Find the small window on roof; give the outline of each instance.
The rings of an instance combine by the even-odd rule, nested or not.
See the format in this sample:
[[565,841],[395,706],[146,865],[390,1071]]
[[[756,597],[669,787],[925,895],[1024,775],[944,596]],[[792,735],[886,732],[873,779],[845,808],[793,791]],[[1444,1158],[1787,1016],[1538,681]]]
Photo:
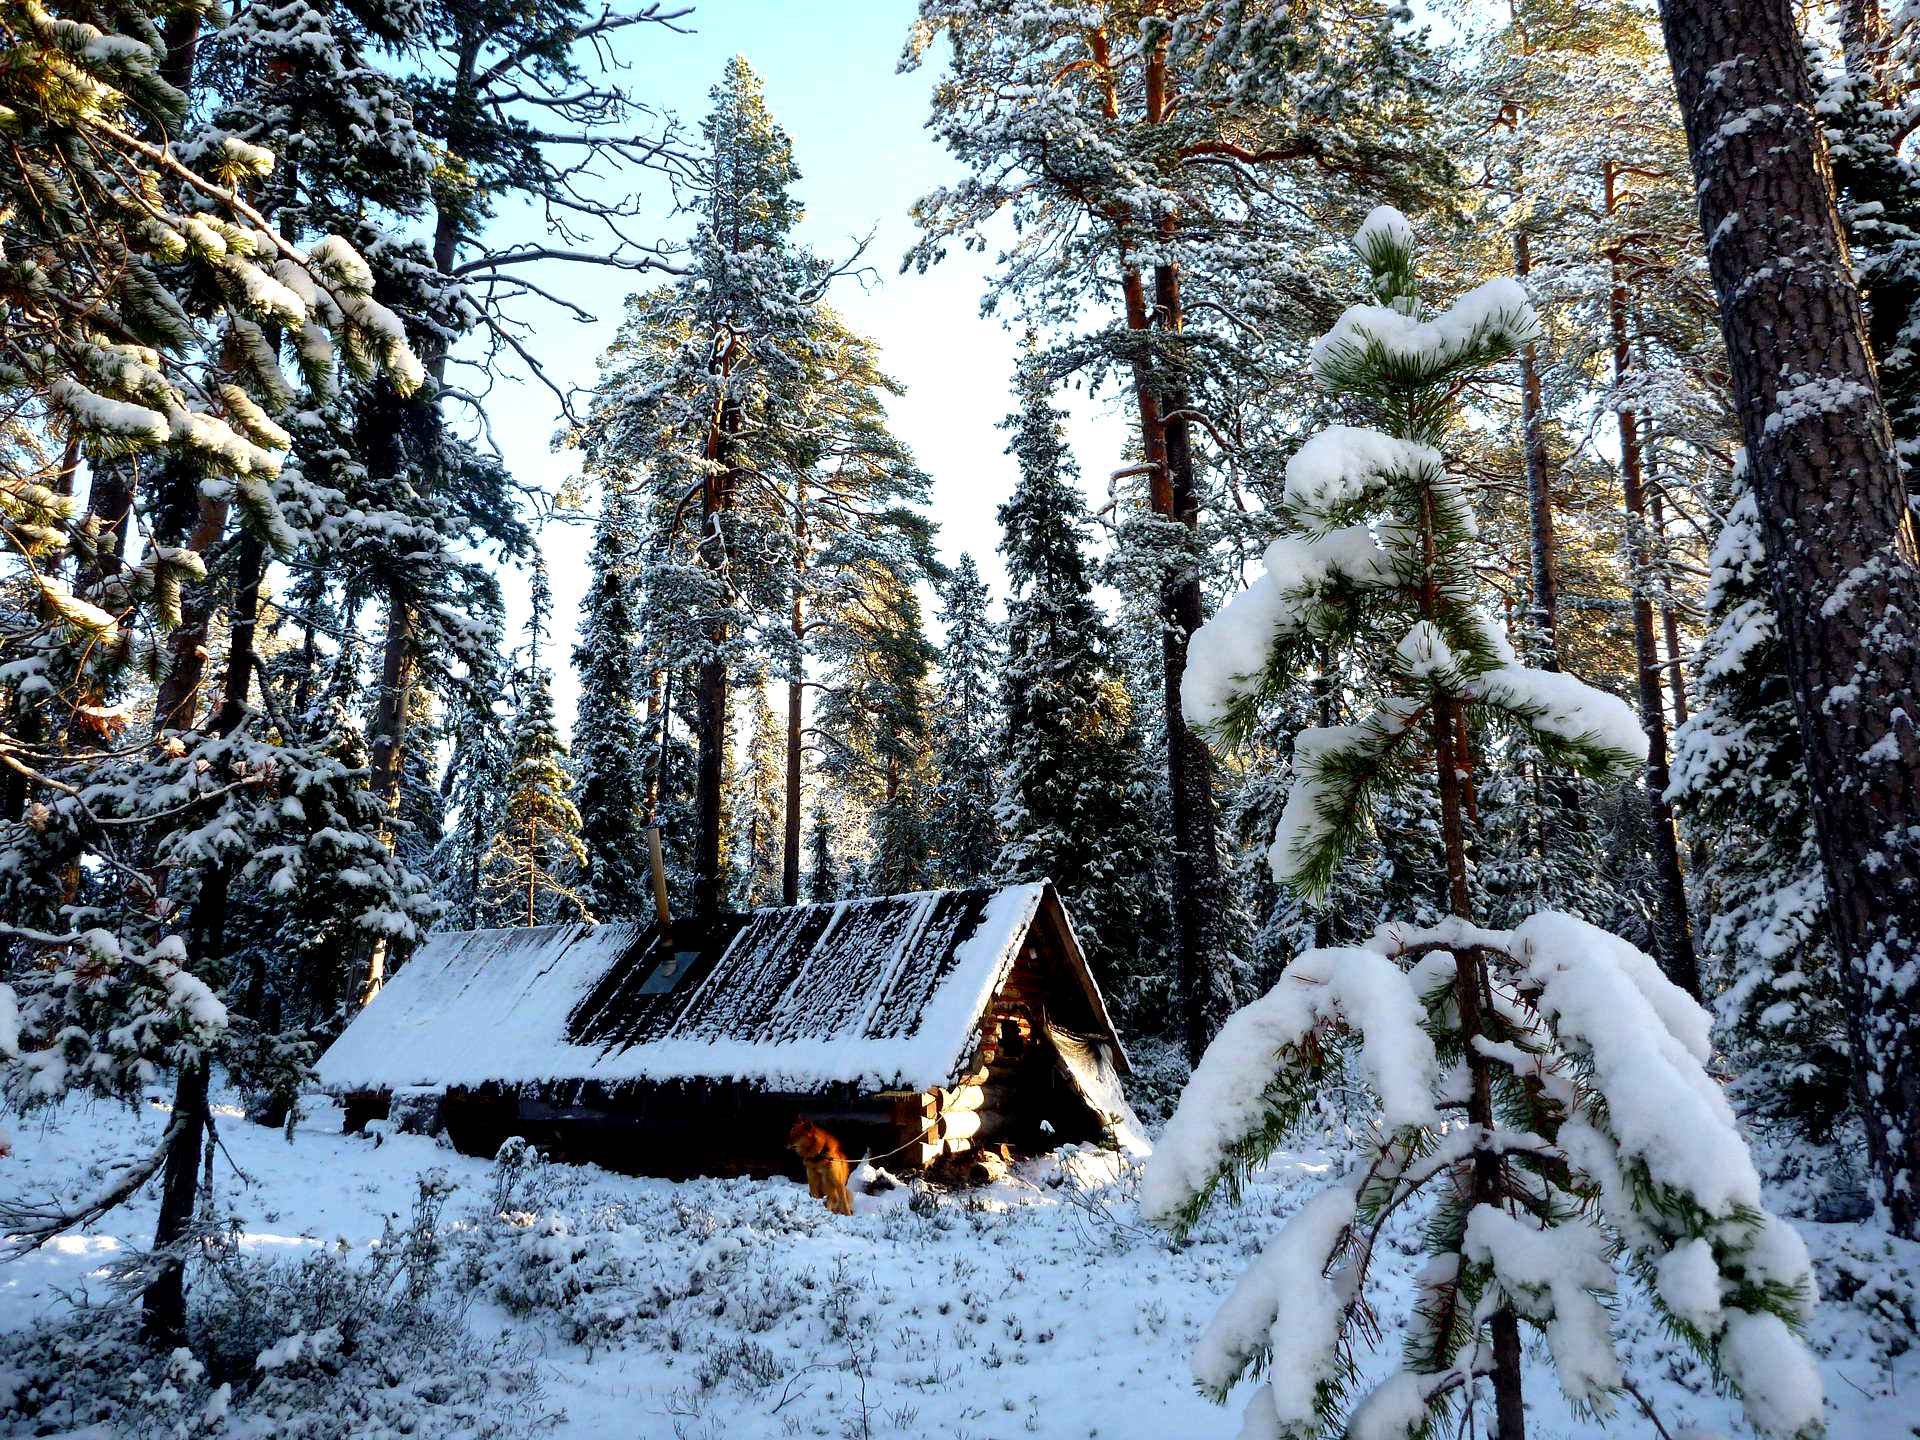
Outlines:
[[672,992],[692,969],[699,957],[699,951],[674,951],[661,960],[640,987],[639,995],[658,995]]

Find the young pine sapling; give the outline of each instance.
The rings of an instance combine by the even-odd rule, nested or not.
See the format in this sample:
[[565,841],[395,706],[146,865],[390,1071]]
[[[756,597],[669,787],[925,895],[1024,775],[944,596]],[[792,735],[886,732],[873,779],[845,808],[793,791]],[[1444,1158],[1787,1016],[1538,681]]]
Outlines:
[[[1518,283],[1496,279],[1432,314],[1419,297],[1408,222],[1384,207],[1369,216],[1355,244],[1370,273],[1370,301],[1350,307],[1311,351],[1315,379],[1358,411],[1368,428],[1334,426],[1307,441],[1287,468],[1285,534],[1267,550],[1266,574],[1195,635],[1181,698],[1190,721],[1235,744],[1287,682],[1331,654],[1367,678],[1366,719],[1298,734],[1292,786],[1268,856],[1278,880],[1320,894],[1382,799],[1432,772],[1441,802],[1449,918],[1429,927],[1390,922],[1364,946],[1308,950],[1293,961],[1270,993],[1233,1016],[1196,1070],[1143,1181],[1142,1211],[1179,1234],[1193,1225],[1217,1189],[1233,1197],[1344,1068],[1353,1069],[1379,1102],[1361,1163],[1298,1210],[1243,1277],[1203,1337],[1193,1363],[1200,1386],[1217,1398],[1255,1375],[1243,1438],[1434,1435],[1491,1378],[1498,1440],[1522,1440],[1521,1326],[1539,1331],[1575,1412],[1601,1418],[1638,1391],[1622,1368],[1607,1302],[1623,1267],[1741,1398],[1756,1430],[1792,1436],[1819,1428],[1823,1392],[1798,1333],[1816,1297],[1799,1236],[1762,1207],[1759,1179],[1725,1098],[1707,1071],[1710,1018],[1634,946],[1569,915],[1542,911],[1507,932],[1469,922],[1467,723],[1520,729],[1541,759],[1598,778],[1644,760],[1646,741],[1629,707],[1567,675],[1524,667],[1484,606],[1475,578],[1475,519],[1444,458],[1462,387],[1537,336],[1537,321]],[[1387,1220],[1432,1191],[1415,1301],[1397,1366],[1366,1386],[1355,1338],[1376,1334],[1366,1286]]]

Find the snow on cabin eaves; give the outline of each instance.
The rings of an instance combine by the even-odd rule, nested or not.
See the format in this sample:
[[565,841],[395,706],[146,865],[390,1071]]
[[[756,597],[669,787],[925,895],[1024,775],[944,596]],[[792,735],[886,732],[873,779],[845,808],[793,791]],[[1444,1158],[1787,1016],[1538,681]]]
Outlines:
[[811,1093],[842,1083],[865,1089],[924,1089],[949,1082],[970,1054],[979,1017],[1012,966],[1046,893],[1044,882],[1003,887],[940,891],[758,911],[747,919],[704,975],[697,965],[667,994],[643,992],[662,956],[651,924],[559,925],[433,936],[323,1055],[317,1067],[322,1084],[333,1091],[578,1081],[738,1081],[781,1092]]

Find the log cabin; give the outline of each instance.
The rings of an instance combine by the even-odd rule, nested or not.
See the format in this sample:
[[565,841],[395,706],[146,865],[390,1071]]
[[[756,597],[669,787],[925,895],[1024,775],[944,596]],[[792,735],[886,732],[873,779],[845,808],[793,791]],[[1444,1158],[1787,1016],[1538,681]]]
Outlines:
[[796,1114],[831,1130],[849,1153],[890,1170],[940,1168],[974,1180],[995,1175],[1006,1159],[1077,1139],[1145,1148],[1121,1085],[1129,1063],[1062,902],[1050,882],[946,890],[762,910],[694,936],[684,924],[571,924],[433,935],[333,1043],[317,1064],[321,1085],[344,1102],[349,1130],[379,1116],[405,1128],[442,1129],[461,1151],[490,1155],[508,1136],[523,1136],[562,1158],[669,1177],[798,1173],[783,1143]]

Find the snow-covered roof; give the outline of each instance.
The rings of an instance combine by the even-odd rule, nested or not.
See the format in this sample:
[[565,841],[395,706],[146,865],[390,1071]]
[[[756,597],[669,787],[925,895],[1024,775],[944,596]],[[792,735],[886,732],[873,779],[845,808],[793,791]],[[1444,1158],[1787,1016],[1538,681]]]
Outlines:
[[1011,969],[1042,906],[1057,917],[1065,963],[1122,1067],[1126,1063],[1095,985],[1048,883],[938,891],[759,911],[747,918],[716,960],[688,955],[673,966],[653,924],[563,925],[441,934],[431,937],[319,1059],[321,1084],[332,1091],[579,1081],[739,1080],[781,1092],[812,1093],[843,1083],[869,1090],[928,1088],[949,1083],[970,1057],[982,1012]]

